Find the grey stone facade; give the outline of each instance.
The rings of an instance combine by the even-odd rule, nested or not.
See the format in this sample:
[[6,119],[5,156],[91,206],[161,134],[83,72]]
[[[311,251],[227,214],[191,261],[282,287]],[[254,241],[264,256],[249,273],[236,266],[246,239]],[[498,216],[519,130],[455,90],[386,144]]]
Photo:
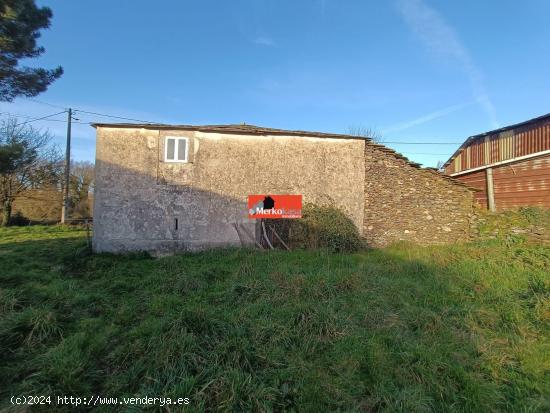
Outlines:
[[[237,125],[222,127],[170,127],[162,125],[115,125],[97,124],[97,136],[93,247],[95,251],[119,252],[140,250],[168,252],[242,244],[233,224],[239,223],[254,233],[255,222],[247,218],[246,202],[248,194],[302,194],[305,202],[336,205],[346,213],[373,246],[382,246],[399,239],[409,239],[420,243],[446,242],[461,239],[469,227],[465,221],[472,208],[472,195],[470,190],[433,172],[416,168],[385,147],[386,153],[367,140],[351,136],[257,128]],[[167,162],[164,151],[166,137],[187,137],[187,162]]]
[[[307,136],[263,135],[205,132],[197,130],[163,129],[97,126],[96,183],[94,198],[94,225],[93,246],[96,251],[150,250],[154,251],[193,250],[226,245],[241,245],[233,223],[242,223],[254,234],[255,221],[247,218],[247,195],[252,194],[302,194],[305,202],[333,203],[345,211],[360,229],[363,221],[364,141],[360,139],[318,138]],[[189,137],[189,158],[187,163],[165,162],[164,141],[168,137]]]

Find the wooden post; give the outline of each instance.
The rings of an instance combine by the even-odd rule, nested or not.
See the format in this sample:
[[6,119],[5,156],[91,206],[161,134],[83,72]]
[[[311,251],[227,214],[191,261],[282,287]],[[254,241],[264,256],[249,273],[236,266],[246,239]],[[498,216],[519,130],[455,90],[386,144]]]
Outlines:
[[290,248],[288,246],[282,239],[275,230],[275,229],[272,225],[270,228],[272,232],[285,248],[290,251]]
[[274,249],[274,248],[267,234],[265,226],[264,219],[261,219],[261,224],[263,232],[264,238],[266,242],[270,248],[270,249]]
[[496,208],[494,194],[493,176],[493,172],[492,168],[486,168],[487,193],[488,208],[491,212],[495,212]]

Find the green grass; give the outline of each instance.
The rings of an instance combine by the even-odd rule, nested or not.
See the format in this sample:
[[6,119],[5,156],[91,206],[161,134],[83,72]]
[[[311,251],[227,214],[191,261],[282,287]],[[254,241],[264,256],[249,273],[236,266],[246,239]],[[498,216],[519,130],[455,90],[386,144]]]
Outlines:
[[479,233],[482,238],[498,235],[501,238],[514,238],[512,229],[526,229],[534,226],[544,228],[550,232],[550,209],[538,207],[523,207],[518,209],[507,210],[502,212],[494,213],[482,210],[476,211],[480,220],[478,227]]
[[[141,254],[127,256],[91,255],[86,252],[85,232],[57,227],[1,228],[0,234],[0,408],[10,408],[9,396],[18,394],[51,395],[153,396],[190,397],[191,403],[185,411],[272,411],[455,412],[533,412],[550,410],[550,327],[550,250],[542,246],[494,241],[462,245],[423,248],[402,244],[387,249],[342,255],[308,251],[264,252],[231,249],[153,259]],[[70,407],[54,406],[50,411],[76,411]]]

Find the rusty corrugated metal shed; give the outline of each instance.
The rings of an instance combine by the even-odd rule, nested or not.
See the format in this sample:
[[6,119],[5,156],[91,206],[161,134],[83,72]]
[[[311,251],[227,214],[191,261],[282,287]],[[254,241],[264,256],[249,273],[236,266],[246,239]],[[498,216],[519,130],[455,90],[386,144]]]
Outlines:
[[444,165],[445,174],[452,175],[463,173],[469,170],[491,165],[506,161],[512,161],[519,158],[550,151],[550,113],[530,120],[473,136],[467,139],[455,153]]
[[[479,204],[486,207],[493,205],[496,211],[525,206],[535,206],[550,207],[550,114],[493,131],[470,137],[444,165],[445,173],[479,190],[474,196]],[[489,190],[492,186],[493,196]]]
[[[492,168],[492,176],[494,191],[494,197],[496,210],[503,210],[525,206],[533,206],[550,207],[550,154],[502,165]],[[471,187],[478,188],[478,192],[474,193],[474,197],[477,203],[486,208],[488,204],[487,183],[486,169],[482,169],[460,175],[456,178]]]

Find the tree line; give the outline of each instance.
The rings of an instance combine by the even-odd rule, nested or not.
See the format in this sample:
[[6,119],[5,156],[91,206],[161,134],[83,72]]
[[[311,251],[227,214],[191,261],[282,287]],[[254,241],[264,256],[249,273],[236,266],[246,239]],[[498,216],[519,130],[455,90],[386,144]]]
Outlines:
[[[60,218],[64,184],[64,160],[61,152],[52,142],[52,135],[47,131],[41,131],[24,122],[20,123],[16,118],[6,118],[0,122],[0,202],[2,210],[1,226],[34,222],[57,222]],[[69,182],[69,218],[86,218],[91,216],[91,201],[93,196],[94,166],[91,162],[73,162]]]

